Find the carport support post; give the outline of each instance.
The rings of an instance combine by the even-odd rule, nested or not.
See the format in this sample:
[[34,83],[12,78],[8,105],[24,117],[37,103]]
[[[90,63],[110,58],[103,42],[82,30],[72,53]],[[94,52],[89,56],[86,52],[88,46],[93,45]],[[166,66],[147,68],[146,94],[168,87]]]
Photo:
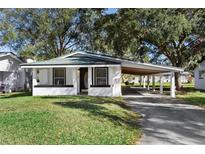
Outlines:
[[160,94],[163,94],[163,76],[164,75],[160,74]]
[[170,94],[171,97],[173,98],[177,97],[175,95],[175,79],[174,72],[171,72],[171,78],[170,82],[171,80]]
[[33,68],[33,72],[32,85],[32,89],[33,87],[32,91],[32,95],[34,95],[33,92],[34,92],[34,88],[37,84],[37,69],[35,68]]
[[155,76],[153,74],[152,79],[152,90],[155,91]]
[[148,74],[147,79],[147,90],[150,90],[150,76]]
[[145,76],[143,76],[143,88],[146,88],[146,83]]
[[140,84],[140,88],[142,85],[142,76],[140,74],[139,79],[140,80],[138,80]]

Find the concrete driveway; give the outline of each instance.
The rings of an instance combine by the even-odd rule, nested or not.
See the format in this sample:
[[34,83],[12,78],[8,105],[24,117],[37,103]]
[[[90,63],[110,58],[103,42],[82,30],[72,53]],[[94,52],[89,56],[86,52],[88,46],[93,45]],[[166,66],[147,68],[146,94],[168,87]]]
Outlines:
[[166,96],[150,94],[143,94],[139,95],[128,95],[124,97],[127,102],[129,106],[131,106],[133,110],[142,114],[141,124],[143,131],[143,135],[140,143],[143,144],[205,144],[205,110],[197,106],[185,104],[185,102],[176,99],[172,99]]

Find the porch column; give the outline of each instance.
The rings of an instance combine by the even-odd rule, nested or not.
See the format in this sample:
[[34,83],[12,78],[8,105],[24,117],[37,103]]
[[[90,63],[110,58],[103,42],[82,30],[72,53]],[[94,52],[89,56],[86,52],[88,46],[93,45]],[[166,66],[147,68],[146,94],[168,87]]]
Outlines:
[[34,97],[34,88],[37,84],[37,69],[35,68],[33,68],[33,72],[32,85],[32,94]]
[[155,76],[153,74],[152,79],[152,90],[155,91]]
[[161,74],[160,74],[160,94],[163,94],[163,81],[164,83],[163,79],[163,75]]
[[150,90],[150,76],[148,74],[147,79],[147,90]]
[[88,67],[88,93],[89,91],[90,85],[92,85],[92,67]]
[[145,76],[143,76],[143,88],[146,88],[146,83]]
[[171,72],[171,76],[170,80],[171,84],[170,91],[170,96],[173,98],[177,97],[175,95],[175,79],[174,72]]
[[75,92],[76,96],[79,90],[79,89],[78,86],[79,88],[78,81],[78,77],[79,79],[78,74],[78,70],[79,72],[78,68],[72,68],[73,74],[73,87],[75,88]]

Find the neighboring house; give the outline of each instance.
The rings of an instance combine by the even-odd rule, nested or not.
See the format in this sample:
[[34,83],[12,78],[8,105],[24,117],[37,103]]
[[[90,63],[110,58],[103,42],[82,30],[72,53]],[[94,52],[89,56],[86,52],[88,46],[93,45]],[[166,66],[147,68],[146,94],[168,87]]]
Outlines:
[[[180,79],[182,83],[188,83],[192,82],[193,79],[192,74],[191,72],[181,72],[180,75]],[[164,82],[170,82],[171,76],[171,74],[169,73],[165,73],[163,74],[164,78]],[[159,79],[158,80],[159,82]]]
[[195,86],[195,88],[201,90],[205,90],[205,57],[204,57],[197,67],[194,69]]
[[95,53],[85,52],[76,52],[49,60],[27,64],[21,64],[22,68],[33,68],[33,88],[32,92],[33,96],[44,95],[75,95],[83,93],[93,96],[121,96],[121,73],[127,74],[142,75],[147,75],[163,73],[168,72],[172,72],[171,75],[171,96],[175,98],[174,72],[183,71],[183,69],[175,67],[168,66],[156,65],[125,60],[105,55]]
[[[180,72],[180,79],[182,83],[191,83],[193,80],[192,73],[190,72]],[[143,80],[142,76],[132,76],[128,78],[128,82],[131,83],[138,83],[143,82]],[[172,81],[171,80],[171,74],[170,72],[168,73],[162,73],[163,77],[163,81],[164,83]],[[154,74],[155,80],[155,82],[160,82],[160,76],[161,75],[157,74],[155,76]],[[152,81],[153,76],[150,76],[149,80]],[[148,78],[147,80],[147,76],[145,76],[145,80],[147,83]]]
[[0,52],[0,92],[8,92],[24,90],[25,84],[25,72],[22,68],[21,70],[20,64],[24,63],[23,62],[18,56],[11,52]]

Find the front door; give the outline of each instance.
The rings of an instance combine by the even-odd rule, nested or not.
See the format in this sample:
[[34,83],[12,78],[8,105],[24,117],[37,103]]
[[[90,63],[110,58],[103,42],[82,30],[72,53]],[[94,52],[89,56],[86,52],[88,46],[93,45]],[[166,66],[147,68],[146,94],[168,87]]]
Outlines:
[[80,92],[86,92],[88,88],[88,68],[80,68]]

